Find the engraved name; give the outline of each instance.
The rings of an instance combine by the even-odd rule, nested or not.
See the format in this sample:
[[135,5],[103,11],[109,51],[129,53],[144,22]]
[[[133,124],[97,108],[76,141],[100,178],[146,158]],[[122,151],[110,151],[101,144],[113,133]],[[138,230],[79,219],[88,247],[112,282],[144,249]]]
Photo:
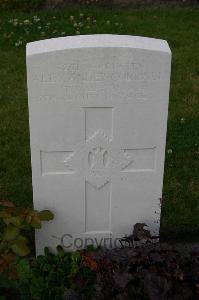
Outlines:
[[128,64],[112,64],[110,63],[98,65],[93,66],[89,64],[73,63],[66,65],[58,66],[54,72],[47,71],[42,73],[39,69],[36,69],[33,75],[33,80],[42,83],[57,83],[61,84],[71,82],[95,82],[118,81],[122,81],[129,82],[133,81],[156,80],[161,80],[161,70],[150,71],[145,68],[143,64],[135,62],[131,62]]

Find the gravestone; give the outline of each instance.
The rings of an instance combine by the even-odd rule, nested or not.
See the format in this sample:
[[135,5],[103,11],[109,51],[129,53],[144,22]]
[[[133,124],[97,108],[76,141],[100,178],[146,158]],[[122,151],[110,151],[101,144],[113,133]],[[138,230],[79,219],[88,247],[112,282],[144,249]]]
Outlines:
[[52,39],[34,42],[27,45],[27,67],[32,175],[34,207],[39,210],[49,209],[56,215],[53,221],[44,223],[42,229],[36,232],[36,245],[37,253],[42,253],[44,246],[50,246],[53,250],[60,242],[69,250],[85,246],[90,243],[110,247],[115,246],[118,239],[132,232],[133,225],[138,222],[143,222],[148,225],[152,234],[158,234],[160,219],[160,200],[162,191],[169,91],[170,77],[171,52],[166,41],[157,39],[129,36],[105,35],[87,35]]

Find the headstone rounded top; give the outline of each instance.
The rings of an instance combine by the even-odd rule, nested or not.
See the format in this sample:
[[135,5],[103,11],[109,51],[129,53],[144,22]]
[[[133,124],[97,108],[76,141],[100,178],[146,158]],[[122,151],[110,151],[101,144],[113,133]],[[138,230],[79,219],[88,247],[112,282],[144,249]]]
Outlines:
[[131,234],[133,224],[142,222],[148,225],[152,235],[158,235],[160,224],[160,200],[162,193],[169,93],[171,54],[168,44],[163,40],[135,36],[101,34],[63,37],[34,42],[27,45],[27,64],[28,94],[33,193],[34,208],[38,210],[52,210],[57,217],[36,233],[36,254],[42,254],[44,247],[49,246],[54,252],[58,243],[70,251],[90,245],[109,247],[120,247],[119,239]]
[[169,54],[171,53],[168,43],[164,40],[152,38],[141,37],[137,36],[123,35],[99,34],[95,35],[89,35],[71,36],[56,38],[49,39],[32,42],[27,44],[27,56],[63,50],[81,48],[112,47],[127,48],[142,49],[161,52],[165,52]]

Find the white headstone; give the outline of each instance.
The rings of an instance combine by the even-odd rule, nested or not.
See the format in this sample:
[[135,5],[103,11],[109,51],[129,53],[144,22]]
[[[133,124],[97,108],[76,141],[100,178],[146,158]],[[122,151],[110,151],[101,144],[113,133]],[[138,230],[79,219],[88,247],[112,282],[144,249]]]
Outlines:
[[160,200],[162,191],[169,91],[170,77],[171,52],[166,41],[157,39],[129,36],[105,35],[75,36],[33,42],[27,45],[27,63],[32,172],[34,207],[39,210],[50,209],[55,215],[55,219],[44,224],[42,229],[36,232],[36,245],[37,253],[42,253],[44,246],[54,247],[61,242],[69,250],[80,247],[92,242],[111,247],[116,246],[116,239],[132,232],[133,225],[138,222],[143,222],[148,225],[152,233],[157,234],[159,230],[160,212]]

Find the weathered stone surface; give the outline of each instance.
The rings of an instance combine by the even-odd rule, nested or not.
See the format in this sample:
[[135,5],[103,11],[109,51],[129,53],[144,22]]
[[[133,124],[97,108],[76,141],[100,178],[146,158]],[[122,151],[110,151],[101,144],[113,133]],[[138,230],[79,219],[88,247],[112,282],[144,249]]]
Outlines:
[[43,229],[36,233],[36,243],[37,253],[42,253],[44,245],[54,247],[60,242],[68,249],[82,247],[91,242],[111,247],[117,245],[117,238],[131,233],[133,225],[138,222],[144,222],[149,226],[152,233],[157,234],[159,229],[160,213],[160,201],[162,190],[169,90],[171,53],[166,41],[141,37],[108,35],[93,35],[88,36],[68,37],[33,42],[27,45],[27,62],[32,171],[34,205],[36,209],[51,209],[55,214],[55,220],[44,225]]

